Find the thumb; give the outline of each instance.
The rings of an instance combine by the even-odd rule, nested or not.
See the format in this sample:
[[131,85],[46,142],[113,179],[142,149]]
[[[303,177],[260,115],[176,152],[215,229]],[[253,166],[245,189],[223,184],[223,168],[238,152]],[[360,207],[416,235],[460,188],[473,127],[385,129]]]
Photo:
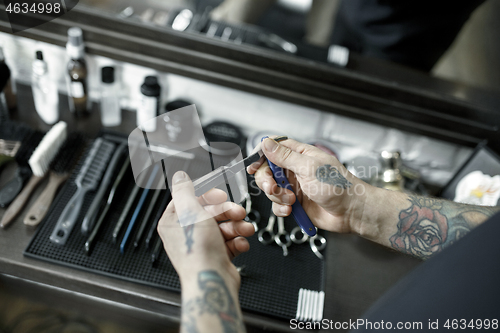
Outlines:
[[181,226],[186,226],[194,223],[199,222],[200,212],[204,210],[195,195],[194,186],[186,172],[181,171],[177,171],[172,178],[172,200]]
[[297,176],[305,178],[310,176],[314,170],[313,169],[313,162],[311,158],[296,152],[270,138],[266,138],[262,143],[262,148],[264,153],[269,160],[270,161],[280,167],[290,170],[296,174]]

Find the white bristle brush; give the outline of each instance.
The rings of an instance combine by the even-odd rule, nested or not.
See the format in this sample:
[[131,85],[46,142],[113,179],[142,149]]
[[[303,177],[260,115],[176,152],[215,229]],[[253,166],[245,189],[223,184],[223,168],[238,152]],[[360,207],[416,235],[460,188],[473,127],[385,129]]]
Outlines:
[[10,205],[6,211],[0,224],[3,227],[9,224],[12,220],[16,218],[27,202],[39,183],[43,180],[47,172],[52,161],[67,137],[67,124],[61,120],[48,131],[34,151],[28,162],[31,168],[33,175],[27,184],[24,188]]
[[40,143],[34,151],[28,162],[34,175],[39,177],[43,177],[49,168],[50,164],[67,137],[67,123],[60,121],[50,129],[43,138]]

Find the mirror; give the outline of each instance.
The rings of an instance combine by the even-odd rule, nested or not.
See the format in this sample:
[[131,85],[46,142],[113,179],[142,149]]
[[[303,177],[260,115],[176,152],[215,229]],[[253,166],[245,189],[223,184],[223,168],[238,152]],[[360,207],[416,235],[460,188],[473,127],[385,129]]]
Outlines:
[[[251,45],[281,53],[339,67],[348,66],[349,53],[396,63],[440,77],[484,87],[497,87],[500,83],[500,78],[486,68],[500,65],[497,47],[491,48],[500,33],[490,25],[495,24],[494,13],[500,13],[500,5],[492,1],[468,0],[460,4],[444,2],[424,4],[420,1],[396,1],[392,0],[378,1],[356,0],[351,1],[331,0],[156,0],[139,1],[124,0],[81,0],[80,4],[124,19],[137,21],[143,24],[197,34],[229,43]],[[479,35],[479,31],[490,31]]]

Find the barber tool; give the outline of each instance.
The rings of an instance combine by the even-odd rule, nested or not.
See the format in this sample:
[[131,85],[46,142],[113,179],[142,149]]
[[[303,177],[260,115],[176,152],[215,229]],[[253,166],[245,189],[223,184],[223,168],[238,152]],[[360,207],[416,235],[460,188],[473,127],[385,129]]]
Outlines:
[[[193,181],[196,196],[200,196],[202,195],[211,189],[219,185],[221,179],[227,180],[234,177],[238,173],[243,170],[247,167],[256,162],[264,155],[261,149],[244,159],[230,166],[224,166],[220,167],[205,175]],[[286,135],[274,138],[274,140],[278,142],[287,139]],[[222,179],[221,175],[224,176]]]
[[247,275],[244,271],[246,267],[246,265],[242,265],[240,266],[236,266],[236,269],[240,276],[247,276]]
[[38,185],[44,178],[51,162],[57,153],[67,136],[67,126],[65,122],[59,122],[44,136],[40,143],[34,151],[28,161],[32,175],[27,184],[11,204],[5,213],[1,222],[0,221],[0,226],[5,227],[13,221],[25,206],[31,195]]
[[157,201],[161,192],[161,190],[155,190],[155,191],[150,202],[148,206],[145,214],[143,218],[140,226],[134,241],[134,249],[137,249],[139,245],[140,241],[145,230]]
[[13,160],[17,153],[21,145],[21,141],[13,141],[0,139],[0,171],[4,164],[5,164]]
[[191,23],[192,20],[194,15],[192,11],[188,9],[181,9],[174,18],[172,23],[171,25],[172,29],[176,30],[177,31],[185,31]]
[[10,162],[15,160],[15,157],[19,151],[23,141],[31,130],[23,124],[11,121],[5,120],[0,122],[0,171],[2,170],[3,166]]
[[317,291],[300,288],[298,298],[296,316],[295,318],[300,321],[305,321],[320,322],[323,318],[324,305],[325,295],[324,291]]
[[[118,220],[113,231],[112,238],[113,243],[116,243],[118,239],[121,230],[126,219],[139,192],[140,188],[139,186],[135,185],[132,190]],[[136,183],[142,183],[145,174],[141,174],[138,179]]]
[[157,266],[157,262],[159,257],[161,253],[163,243],[162,242],[161,237],[158,237],[155,243],[151,257],[152,266],[155,267]]
[[267,226],[263,229],[260,230],[258,234],[258,239],[262,244],[267,245],[273,242],[275,237],[274,230],[274,226],[276,219],[276,215],[271,211],[270,217],[269,217]]
[[104,208],[100,215],[100,216],[85,244],[85,250],[88,256],[90,255],[97,235],[112,204],[117,190],[122,183],[124,176],[129,168],[130,168],[130,164],[129,159],[125,159],[125,160],[112,186],[110,191]]
[[74,133],[69,136],[51,163],[48,183],[33,205],[30,208],[24,219],[24,224],[32,226],[38,225],[43,219],[47,213],[50,206],[60,185],[66,181],[70,174],[70,172],[76,163],[85,144],[85,140],[82,134],[78,133]]
[[252,204],[251,197],[249,193],[247,193],[245,197],[245,205],[246,215],[244,219],[246,222],[250,222],[254,226],[255,232],[259,232],[258,223],[259,223],[261,219],[261,215],[260,214],[257,210],[253,209],[252,208]]
[[18,167],[15,175],[0,191],[0,207],[6,207],[14,200],[21,191],[28,180],[33,174],[28,162],[34,150],[38,145],[43,137],[43,133],[38,131],[30,131],[22,142],[21,146],[15,157]]
[[83,204],[84,199],[87,192],[95,190],[107,164],[113,152],[115,145],[100,138],[97,138],[88,154],[86,159],[77,176],[75,182],[77,189],[75,193],[71,198],[60,216],[56,225],[49,239],[55,243],[61,245],[65,244],[76,222]]
[[[318,258],[323,259],[323,255],[320,253],[326,246],[327,241],[326,238],[318,234],[317,233],[314,237],[310,237],[302,231],[302,229],[298,226],[291,231],[290,236],[291,241],[296,244],[301,244],[309,240],[310,247],[313,252]],[[302,235],[298,238],[297,235]]]
[[[316,229],[310,220],[298,199],[292,206],[292,215],[297,223],[307,235],[312,236],[316,235]],[[277,183],[280,187],[289,189],[289,190],[293,191],[293,190],[285,175],[284,170],[267,159],[268,164],[273,174],[273,176]],[[266,139],[267,137],[263,137],[262,141]],[[273,139],[276,141],[276,138]]]
[[148,194],[153,183],[159,168],[159,164],[156,164],[153,168],[152,172],[149,178],[145,188],[143,191],[129,224],[124,236],[120,245],[120,252],[123,254],[125,250],[125,247],[132,231],[138,216],[140,212]]
[[82,222],[81,231],[83,235],[88,235],[92,229],[95,223],[99,209],[102,205],[102,201],[108,189],[113,176],[122,156],[125,151],[126,145],[122,144],[115,151],[108,166],[100,185],[98,190]]
[[293,43],[286,40],[275,34],[271,33],[261,33],[258,37],[259,42],[262,42],[266,46],[270,48],[275,50],[282,51],[293,54],[296,54],[298,50],[297,46]]
[[163,199],[158,210],[151,226],[149,230],[145,241],[146,247],[148,249],[150,248],[152,240],[156,233],[158,223],[171,198],[171,194],[169,190],[167,188],[167,192],[164,195]]
[[278,227],[278,232],[274,237],[275,242],[278,246],[282,247],[283,251],[283,256],[287,256],[288,254],[288,248],[291,244],[291,240],[289,235],[287,231],[286,233],[284,222],[284,218],[282,217],[277,217]]

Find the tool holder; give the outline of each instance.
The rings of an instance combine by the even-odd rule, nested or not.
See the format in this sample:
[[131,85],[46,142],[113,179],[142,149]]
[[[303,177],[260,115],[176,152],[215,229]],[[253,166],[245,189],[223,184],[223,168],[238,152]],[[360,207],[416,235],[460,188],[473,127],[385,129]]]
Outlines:
[[[37,259],[155,287],[180,292],[180,285],[178,277],[166,254],[162,251],[155,268],[151,263],[151,249],[147,249],[143,241],[136,250],[130,243],[121,255],[119,245],[112,242],[112,235],[114,224],[118,219],[128,196],[135,186],[131,170],[124,176],[129,178],[123,190],[119,191],[108,214],[110,220],[102,227],[90,256],[85,253],[84,245],[87,239],[80,231],[81,224],[86,212],[91,204],[95,191],[86,194],[76,225],[64,246],[57,245],[50,241],[49,237],[60,215],[77,188],[74,182],[76,176],[86,156],[86,152],[68,180],[58,194],[56,199],[24,253],[25,256]],[[296,316],[298,295],[301,288],[319,291],[323,290],[325,270],[324,261],[317,258],[307,245],[295,245],[290,247],[288,256],[284,257],[281,247],[275,246],[265,246],[259,242],[257,234],[249,238],[250,251],[239,256],[233,261],[236,266],[245,266],[240,289],[240,302],[243,310],[283,319],[287,321]],[[269,217],[272,202],[256,187],[254,178],[249,175],[249,191],[252,196],[253,207],[263,215],[259,227],[263,228]],[[294,219],[288,216],[285,220],[285,229],[291,231],[296,225]],[[220,167],[220,163],[214,155],[214,168]],[[138,227],[132,231],[131,239],[135,239]],[[146,203],[150,203],[152,192],[146,197]],[[144,208],[137,219],[142,219],[145,212]],[[191,163],[189,167],[196,167],[197,163]],[[160,206],[160,199],[156,206]],[[150,221],[148,227],[154,223]]]

